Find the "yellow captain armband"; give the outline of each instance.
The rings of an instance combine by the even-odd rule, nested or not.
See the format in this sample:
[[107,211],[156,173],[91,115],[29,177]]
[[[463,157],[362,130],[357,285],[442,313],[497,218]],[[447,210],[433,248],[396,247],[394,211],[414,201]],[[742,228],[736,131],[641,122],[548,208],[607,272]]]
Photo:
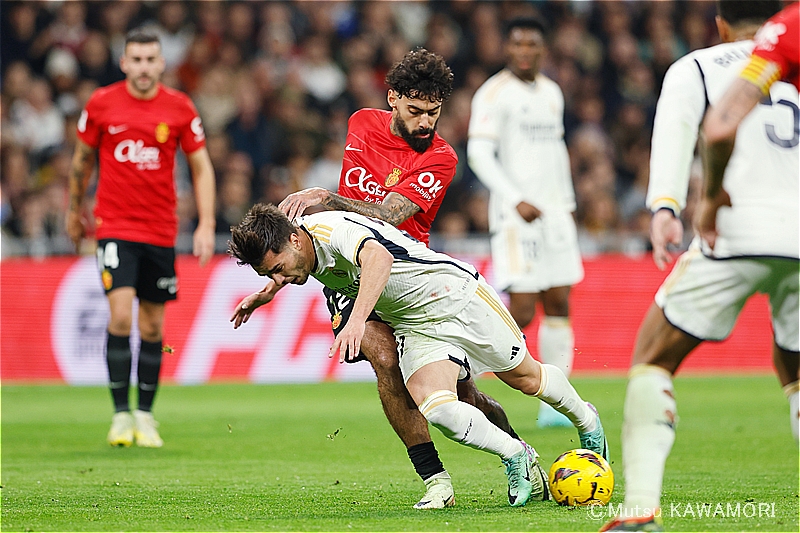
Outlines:
[[778,64],[758,56],[753,55],[747,65],[741,73],[740,77],[756,85],[762,92],[765,96],[769,93],[769,89],[772,84],[780,79],[781,75],[781,70]]
[[681,210],[678,203],[675,199],[667,197],[660,197],[652,202],[650,208],[652,213],[656,213],[658,211],[662,209],[666,209],[672,212],[672,214],[676,217],[680,214]]

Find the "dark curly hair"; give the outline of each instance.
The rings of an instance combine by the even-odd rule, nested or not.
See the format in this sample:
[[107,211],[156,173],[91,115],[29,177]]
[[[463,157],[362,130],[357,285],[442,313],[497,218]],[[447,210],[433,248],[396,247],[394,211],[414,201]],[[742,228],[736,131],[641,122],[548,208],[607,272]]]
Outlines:
[[249,265],[253,267],[260,266],[263,262],[267,252],[271,251],[276,254],[280,253],[290,240],[290,235],[296,231],[294,227],[285,214],[272,204],[257,203],[246,213],[239,225],[230,227],[232,239],[228,241],[228,254],[235,258],[240,266]]
[[442,102],[448,99],[452,93],[453,75],[442,56],[429,51],[424,48],[419,47],[406,54],[402,60],[392,66],[386,76],[385,81],[388,86],[401,97],[425,99],[431,102]]

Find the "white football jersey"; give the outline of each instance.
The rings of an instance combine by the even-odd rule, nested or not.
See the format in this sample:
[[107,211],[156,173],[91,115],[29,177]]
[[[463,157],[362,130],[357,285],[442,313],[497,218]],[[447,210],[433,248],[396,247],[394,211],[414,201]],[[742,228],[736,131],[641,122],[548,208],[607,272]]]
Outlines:
[[[768,96],[747,116],[738,129],[734,150],[724,175],[723,187],[730,195],[733,208],[721,207],[718,213],[717,226],[719,234],[713,255],[719,257],[742,256],[770,256],[800,258],[800,152],[797,147],[800,136],[800,112],[797,89],[791,84],[779,82],[773,85]],[[715,104],[746,65],[754,43],[748,40],[722,44],[693,52],[675,62],[667,72],[657,106],[651,149],[650,178],[646,203],[651,210],[668,207],[679,211],[685,207],[691,165],[701,123],[708,107]]]
[[311,275],[324,285],[354,299],[358,296],[361,269],[356,259],[366,240],[375,239],[393,255],[394,260],[388,282],[375,306],[375,312],[391,326],[427,323],[447,319],[458,314],[476,292],[480,275],[473,266],[444,254],[433,251],[406,233],[385,222],[349,212],[330,211],[317,213],[298,218],[296,222],[312,236],[317,261]]
[[540,73],[532,83],[522,80],[505,68],[490,78],[481,86],[473,97],[469,127],[469,139],[487,138],[495,142],[498,160],[502,169],[502,175],[477,175],[491,192],[489,212],[491,227],[498,227],[502,222],[502,217],[515,212],[515,206],[522,200],[534,205],[545,213],[549,211],[572,212],[575,208],[575,196],[571,176],[569,158],[564,138],[564,100],[562,92],[556,83]]

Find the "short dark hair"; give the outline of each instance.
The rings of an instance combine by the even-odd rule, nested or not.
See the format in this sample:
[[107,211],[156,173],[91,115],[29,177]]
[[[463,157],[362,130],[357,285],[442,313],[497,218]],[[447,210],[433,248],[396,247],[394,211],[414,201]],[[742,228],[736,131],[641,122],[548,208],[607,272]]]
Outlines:
[[228,242],[228,254],[237,259],[237,265],[249,265],[253,267],[261,265],[268,251],[279,254],[289,242],[291,234],[296,233],[295,227],[289,220],[285,214],[272,204],[257,203],[251,207],[237,226],[231,226],[231,238]]
[[718,15],[730,25],[735,25],[744,23],[761,24],[782,9],[782,4],[781,0],[717,0],[717,9]]
[[126,33],[125,44],[126,48],[129,43],[139,43],[141,44],[158,43],[160,47],[160,40],[158,35],[151,30],[144,28],[136,28]]
[[393,65],[386,76],[385,81],[388,86],[401,97],[426,99],[431,102],[442,102],[448,99],[452,93],[453,75],[442,56],[429,51],[424,48],[419,47],[405,54],[402,60]]
[[539,31],[542,35],[542,36],[546,38],[548,34],[548,28],[543,19],[535,16],[525,16],[523,17],[516,17],[505,22],[504,27],[504,37],[508,39],[512,31],[517,28],[535,30]]

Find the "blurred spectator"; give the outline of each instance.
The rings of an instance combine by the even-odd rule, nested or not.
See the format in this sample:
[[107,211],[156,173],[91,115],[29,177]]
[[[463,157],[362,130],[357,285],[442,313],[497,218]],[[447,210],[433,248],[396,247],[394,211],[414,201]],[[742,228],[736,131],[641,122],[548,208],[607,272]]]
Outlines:
[[[252,161],[249,200],[275,199],[308,183],[323,183],[343,140],[349,114],[361,107],[385,108],[383,79],[388,68],[414,46],[422,44],[445,56],[455,75],[456,89],[438,128],[464,161],[466,112],[462,103],[504,63],[500,34],[504,22],[513,16],[536,13],[547,19],[553,34],[542,70],[560,85],[565,97],[565,129],[578,202],[583,244],[595,250],[636,250],[641,223],[638,208],[654,106],[666,68],[683,53],[717,43],[714,1],[565,2],[552,0],[488,2],[282,1],[258,2],[207,0],[203,1],[1,1],[0,64],[3,85],[1,114],[3,167],[18,168],[20,159],[28,160],[28,172],[13,171],[10,179],[2,175],[4,229],[27,227],[31,236],[60,230],[56,227],[40,232],[39,208],[58,209],[41,187],[58,165],[61,146],[72,147],[76,120],[91,91],[122,77],[118,67],[126,31],[146,23],[157,28],[168,67],[163,82],[189,92],[204,120],[210,154],[220,180],[226,174],[231,153],[245,152]],[[486,233],[485,192],[462,161],[440,215],[452,212],[441,229],[452,235]],[[182,227],[193,230],[193,197],[179,193],[179,210],[189,218]],[[31,246],[5,246],[4,250],[30,251]]]
[[35,78],[30,81],[25,96],[15,101],[10,110],[10,127],[13,139],[28,150],[32,159],[38,162],[46,155],[46,151],[56,147],[64,141],[64,115],[55,105],[52,98],[52,91],[47,81],[42,78]]

